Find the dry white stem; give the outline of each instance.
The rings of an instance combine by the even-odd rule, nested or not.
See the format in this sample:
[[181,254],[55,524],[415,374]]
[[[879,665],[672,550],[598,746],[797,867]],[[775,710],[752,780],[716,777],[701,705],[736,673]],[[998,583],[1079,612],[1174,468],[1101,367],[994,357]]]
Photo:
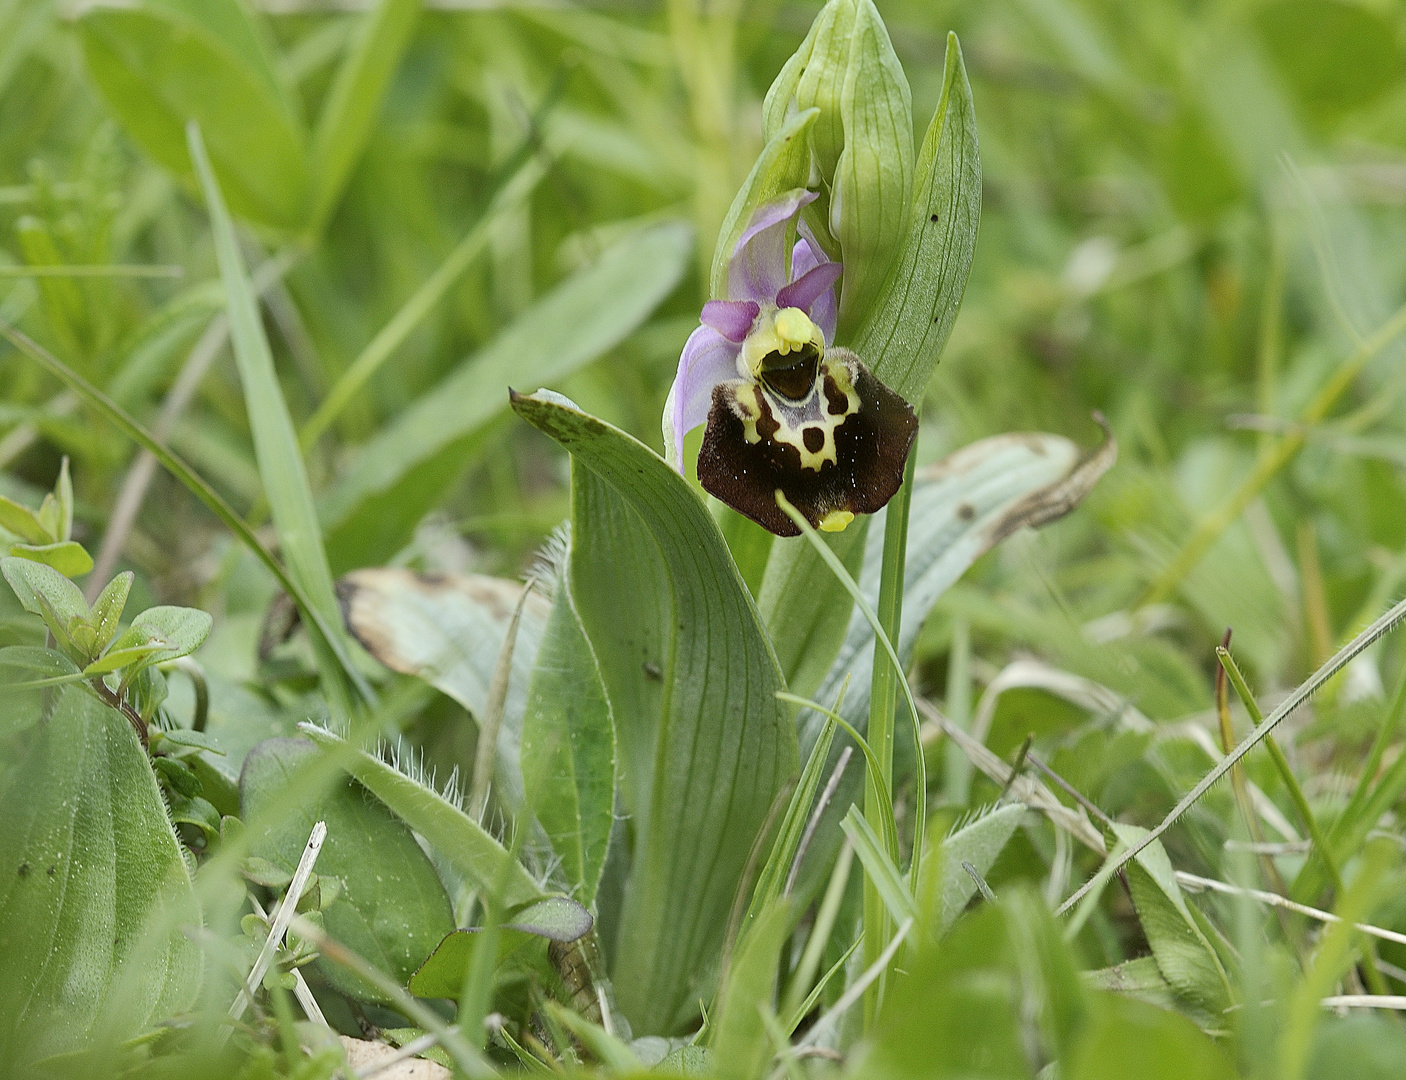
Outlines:
[[[1327,923],[1339,923],[1343,920],[1335,914],[1299,903],[1275,893],[1242,887],[1180,871],[1174,871],[1178,883],[1193,890],[1205,889],[1229,895],[1245,896],[1273,906],[1281,907]],[[1396,943],[1406,944],[1406,935],[1370,924],[1354,923],[1354,928],[1365,934]]]
[[321,1027],[331,1030],[320,1007],[299,968],[294,968],[292,972],[294,979],[294,994],[308,1019]]
[[326,836],[326,824],[320,821],[315,824],[291,882],[274,915],[268,936],[239,994],[228,1013],[232,1020],[238,1020],[252,999],[254,992],[261,983],[295,913],[297,903],[307,883]]

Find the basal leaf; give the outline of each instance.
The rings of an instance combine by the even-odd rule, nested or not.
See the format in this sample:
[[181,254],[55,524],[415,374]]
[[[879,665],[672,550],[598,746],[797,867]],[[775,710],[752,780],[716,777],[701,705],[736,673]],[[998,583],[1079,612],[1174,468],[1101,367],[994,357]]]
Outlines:
[[[407,827],[381,803],[352,781],[343,781],[315,799],[305,799],[261,835],[251,835],[250,854],[292,875],[315,822],[326,821],[328,833],[316,866],[317,875],[339,879],[342,893],[323,913],[327,932],[403,984],[454,926],[449,899],[433,867]],[[246,757],[239,783],[241,817],[249,822],[285,790],[297,765],[319,751],[305,739],[271,739],[259,744]],[[340,989],[362,999],[384,1001],[378,992],[332,964],[322,964],[323,974]]]
[[622,1007],[638,1034],[669,1032],[688,1019],[719,947],[748,854],[780,788],[798,767],[794,732],[775,698],[783,680],[753,602],[704,503],[682,477],[643,444],[550,394],[514,398],[514,410],[562,444],[573,456],[573,544],[570,570],[576,607],[600,668],[616,724],[622,798],[632,818],[634,853],[615,950],[614,980]]
[[613,826],[615,779],[615,733],[596,658],[583,631],[571,593],[569,576],[563,573],[537,655],[522,723],[522,780],[528,804],[548,835],[565,877],[582,904],[593,906]]
[[202,955],[179,927],[200,924],[188,873],[148,760],[127,721],[81,688],[64,688],[53,715],[35,727],[21,765],[9,773],[10,784],[0,799],[0,953],[0,1042],[8,1065],[82,1047],[100,1039],[125,1039],[192,1004],[201,982]]

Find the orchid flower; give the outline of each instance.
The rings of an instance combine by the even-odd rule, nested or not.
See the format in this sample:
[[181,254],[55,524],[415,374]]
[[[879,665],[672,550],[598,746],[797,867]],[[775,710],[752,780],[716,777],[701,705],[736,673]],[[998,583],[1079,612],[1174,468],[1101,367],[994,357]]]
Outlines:
[[837,322],[836,284],[842,273],[842,264],[830,260],[803,221],[799,223],[788,276],[785,251],[791,223],[816,194],[800,188],[758,208],[738,241],[729,263],[726,299],[712,299],[703,306],[699,325],[685,344],[666,406],[663,427],[667,459],[681,473],[684,435],[706,421],[707,426],[698,461],[698,478],[704,489],[776,535],[795,536],[800,530],[776,502],[779,489],[815,528],[840,532],[859,514],[880,510],[898,489],[918,423],[910,404],[874,377],[856,354],[832,345]]

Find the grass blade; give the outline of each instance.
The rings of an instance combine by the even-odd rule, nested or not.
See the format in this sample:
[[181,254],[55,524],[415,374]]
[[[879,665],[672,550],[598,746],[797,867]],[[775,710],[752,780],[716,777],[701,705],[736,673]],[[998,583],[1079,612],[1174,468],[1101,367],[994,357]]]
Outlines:
[[1061,904],[1056,914],[1065,914],[1089,892],[1104,885],[1112,876],[1159,838],[1219,780],[1284,719],[1315,693],[1354,658],[1406,618],[1406,599],[1399,602],[1345,646],[1273,711],[1269,717],[1228,754],[1179,801],[1163,820],[1140,840],[1116,857],[1108,860],[1098,873]]
[[321,231],[337,204],[352,170],[364,148],[382,100],[412,34],[421,10],[421,0],[382,0],[363,19],[357,35],[336,76],[313,137],[312,160],[318,170],[312,222],[313,232]]
[[186,129],[190,156],[201,183],[210,216],[219,266],[225,287],[232,344],[240,376],[263,486],[290,575],[301,584],[311,605],[320,612],[327,626],[308,627],[332,706],[346,711],[352,703],[345,674],[326,636],[329,632],[341,639],[340,614],[308,478],[292,422],[278,382],[269,345],[230,217],[197,125],[192,121]]
[[333,634],[334,623],[328,621],[319,609],[313,606],[302,587],[264,546],[249,526],[223,498],[181,458],[170,451],[124,410],[94,386],[37,343],[10,325],[0,322],[0,334],[21,352],[36,362],[128,437],[153,454],[159,463],[189,490],[228,527],[273,575],[298,608],[302,618],[317,628],[334,652],[346,677],[354,683],[367,701],[375,701],[374,691],[353,664],[342,640]]

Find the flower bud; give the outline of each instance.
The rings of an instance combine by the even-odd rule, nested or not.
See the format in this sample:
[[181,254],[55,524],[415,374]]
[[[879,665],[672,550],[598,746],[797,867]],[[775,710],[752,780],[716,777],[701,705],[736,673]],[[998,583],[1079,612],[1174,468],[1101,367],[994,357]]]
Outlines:
[[841,337],[861,321],[878,292],[903,237],[912,195],[914,152],[910,89],[881,19],[870,0],[831,0],[821,11],[800,49],[783,68],[764,102],[764,132],[770,138],[795,110],[819,109],[809,135],[813,173],[822,189],[822,198],[807,217],[821,240],[837,244],[845,269],[840,305]]

